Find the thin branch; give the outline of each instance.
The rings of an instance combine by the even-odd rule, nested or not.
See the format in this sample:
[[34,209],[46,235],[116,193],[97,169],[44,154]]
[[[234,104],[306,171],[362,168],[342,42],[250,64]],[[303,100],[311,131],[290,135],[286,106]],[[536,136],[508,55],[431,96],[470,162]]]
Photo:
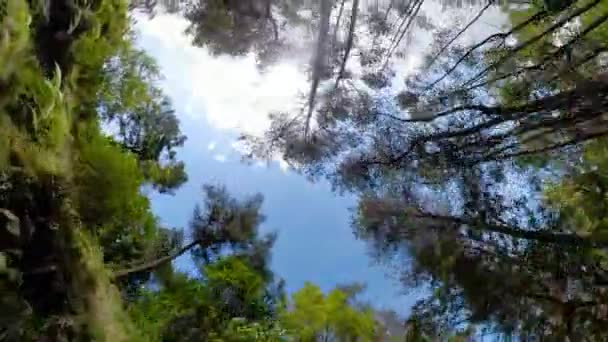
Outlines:
[[398,47],[404,37],[408,32],[410,27],[418,13],[421,7],[425,0],[415,0],[417,1],[410,12],[407,15],[408,20],[406,25],[401,34],[397,40],[393,45],[392,49],[389,49],[387,56],[383,65],[381,71],[385,70],[394,52]]
[[578,9],[569,15],[556,22],[541,33],[511,49],[510,49],[506,55],[501,57],[498,61],[488,66],[464,83],[463,87],[477,81],[490,70],[496,70],[509,59],[517,53],[527,47],[535,43],[544,37],[562,27],[568,22],[590,10],[601,2],[601,0],[595,0],[585,6]]
[[386,22],[388,18],[388,16],[390,12],[393,7],[393,2],[396,0],[390,0],[389,5],[386,10],[384,16],[383,21]]
[[332,46],[337,40],[337,36],[339,29],[341,19],[345,3],[345,0],[342,0],[341,3],[335,25],[334,30],[332,37]]
[[432,116],[422,118],[412,119],[400,119],[394,116],[394,119],[399,120],[404,123],[415,123],[430,122],[435,120],[458,112],[467,111],[477,111],[489,115],[496,114],[498,113],[497,108],[499,107],[493,107],[482,105],[460,105],[438,113]]
[[[591,140],[603,137],[608,135],[608,131],[601,131],[599,132],[591,133],[577,137],[573,139],[556,144],[550,145],[542,148],[522,151],[510,154],[507,154],[491,158],[491,161],[496,161],[503,160],[512,159],[524,156],[536,155],[558,150],[564,148],[577,145],[585,142]],[[490,161],[488,160],[484,160],[479,162]]]
[[532,240],[541,242],[567,246],[608,247],[608,241],[604,239],[592,239],[569,233],[554,233],[550,231],[538,230],[529,230],[503,225],[477,221],[472,219],[454,216],[439,215],[426,212],[420,212],[411,214],[411,216],[416,218],[433,220],[434,221],[462,225],[480,228],[494,233],[498,233],[521,239]]
[[474,23],[478,21],[485,11],[493,5],[495,0],[490,0],[487,5],[483,7],[473,19],[463,28],[449,41],[442,47],[438,53],[434,56],[426,67],[426,68],[430,68],[445,51],[449,46],[471,27]]
[[554,81],[560,77],[565,73],[569,71],[573,71],[585,64],[594,59],[602,53],[608,51],[608,47],[604,46],[599,48],[595,49],[587,56],[573,65],[571,65],[567,68],[561,72],[557,74],[548,81],[549,83]]
[[[464,91],[467,91],[491,84],[504,79],[517,76],[529,71],[543,70],[546,64],[550,61],[560,57],[570,50],[570,48],[588,34],[605,22],[608,18],[608,13],[606,13],[595,20],[587,27],[567,43],[558,48],[556,51],[551,54],[544,57],[538,64],[527,67],[521,68],[513,72],[502,75],[464,89]],[[594,50],[594,56],[607,49],[605,46]]]
[[569,116],[565,118],[557,118],[546,121],[542,121],[534,124],[521,126],[511,131],[507,134],[502,134],[496,138],[504,140],[506,138],[511,137],[515,138],[516,136],[521,135],[525,132],[532,132],[538,129],[539,131],[524,138],[490,153],[483,160],[494,160],[497,156],[501,156],[505,155],[507,151],[529,143],[542,137],[545,136],[558,133],[566,128],[574,126],[581,123],[585,123],[602,115],[602,113],[583,113],[583,115]]
[[539,11],[529,18],[523,22],[519,24],[507,32],[499,33],[491,35],[485,38],[485,39],[469,48],[467,52],[457,60],[455,64],[447,71],[441,76],[434,81],[425,88],[425,90],[429,90],[448,76],[468,57],[476,50],[488,43],[489,43],[497,39],[502,39],[503,41],[508,37],[513,34],[519,31],[530,24],[540,20],[544,18],[548,13],[545,11]]
[[[468,105],[455,107],[439,114],[446,115],[468,110],[476,110],[492,117],[486,121],[458,130],[446,130],[417,137],[408,143],[408,147],[401,153],[384,160],[372,160],[365,162],[371,165],[375,164],[382,165],[394,165],[399,163],[418,147],[427,142],[470,136],[492,128],[505,122],[519,120],[531,114],[540,112],[547,113],[557,110],[569,109],[570,113],[568,118],[558,118],[554,120],[570,120],[571,116],[575,122],[585,122],[608,111],[608,73],[598,75],[595,79],[581,82],[574,89],[549,96],[540,99],[523,105],[511,107],[494,107],[479,105]],[[502,155],[489,155],[482,157],[466,158],[460,162],[469,165],[474,165],[485,162],[512,158],[521,155],[542,153],[551,150],[561,148],[605,135],[606,132],[586,134],[576,141],[569,141],[556,144],[541,149]],[[408,123],[407,119],[391,118],[401,122]],[[535,122],[529,128],[542,123]],[[558,124],[556,121],[550,124]]]
[[393,45],[398,37],[401,30],[406,23],[409,16],[409,14],[415,5],[417,0],[410,0],[410,1],[407,6],[405,14],[400,22],[399,26],[398,26],[396,31],[392,37],[391,38],[389,42],[388,50],[391,50]]
[[140,272],[149,271],[172,261],[185,253],[201,243],[201,240],[195,240],[172,253],[164,257],[157,259],[135,266],[125,269],[114,271],[112,275],[114,279],[124,277],[130,274]]
[[[585,114],[598,113],[605,111],[608,105],[605,98],[608,91],[608,74],[604,73],[599,75],[596,79],[580,82],[577,87],[569,91],[565,91],[530,102],[522,105],[510,107],[497,106],[469,105],[458,106],[447,110],[436,115],[431,121],[438,117],[468,110],[474,110],[479,111],[487,115],[493,115],[497,117],[481,123],[458,131],[446,131],[437,133],[424,137],[423,141],[429,141],[450,138],[460,137],[476,133],[495,126],[502,123],[519,119],[527,115],[541,111],[546,112],[568,108],[575,104],[581,105],[576,108],[571,108],[574,114],[587,113]],[[600,107],[597,105],[599,100]]]

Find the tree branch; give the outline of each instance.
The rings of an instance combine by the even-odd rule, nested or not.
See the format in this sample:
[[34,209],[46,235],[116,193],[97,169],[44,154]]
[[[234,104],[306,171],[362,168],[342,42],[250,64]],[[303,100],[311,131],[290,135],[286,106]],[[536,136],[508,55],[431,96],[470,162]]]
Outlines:
[[334,30],[332,37],[332,46],[337,40],[337,35],[339,30],[341,18],[342,16],[345,3],[345,0],[342,0],[341,3],[335,25]]
[[[567,43],[558,48],[556,51],[549,55],[544,57],[538,64],[522,68],[510,73],[505,74],[480,83],[476,84],[464,89],[464,91],[467,91],[491,84],[504,79],[517,76],[529,71],[543,70],[547,62],[560,57],[570,50],[573,44],[574,44],[602,24],[608,19],[608,12],[595,20],[587,27]],[[598,50],[606,51],[606,46],[595,50],[593,57],[600,53],[596,52]]]
[[414,19],[417,15],[421,7],[425,0],[415,0],[415,2],[408,13],[407,13],[403,23],[407,20],[407,24],[399,36],[399,29],[397,33],[398,39],[392,45],[389,49],[387,56],[383,65],[381,71],[385,70],[389,62],[392,55],[399,45],[404,36],[406,35]]
[[527,230],[500,224],[493,224],[485,222],[479,222],[474,220],[461,217],[440,215],[419,211],[410,215],[416,218],[434,220],[434,221],[476,227],[490,232],[504,234],[516,238],[566,246],[602,247],[608,247],[608,240],[602,239],[591,239],[574,234],[566,233],[553,233],[549,231],[537,230]]
[[599,4],[601,0],[595,0],[580,8],[569,15],[556,22],[543,32],[509,50],[507,55],[503,56],[496,62],[488,66],[464,83],[463,87],[477,81],[490,70],[495,70],[518,52],[535,43],[547,35],[562,27],[567,23],[577,17],[583,14]]
[[386,10],[383,19],[383,21],[386,22],[388,18],[388,16],[390,12],[393,7],[393,2],[396,0],[390,0],[389,3],[389,5]]
[[584,142],[606,136],[608,135],[608,131],[601,131],[577,137],[574,139],[569,140],[559,143],[543,147],[543,148],[529,150],[525,150],[514,153],[495,156],[491,158],[486,158],[479,162],[488,161],[497,161],[511,159],[524,156],[535,155],[552,151],[558,150],[566,147],[573,146],[580,144]]
[[429,90],[448,76],[468,57],[476,50],[488,43],[496,39],[502,39],[503,41],[509,36],[519,31],[528,25],[532,23],[540,20],[545,17],[548,13],[545,11],[539,11],[525,21],[516,26],[507,32],[499,33],[491,35],[486,38],[485,39],[469,48],[467,52],[457,60],[455,64],[446,72],[426,87],[425,90]]
[[438,53],[434,56],[426,67],[427,69],[431,67],[450,45],[455,41],[465,32],[476,22],[477,22],[484,13],[489,7],[493,5],[495,0],[490,0],[487,5],[483,7],[473,19],[463,28],[449,41],[442,47]]
[[530,114],[540,112],[545,112],[549,113],[556,110],[570,110],[572,115],[585,113],[587,114],[605,112],[608,107],[608,73],[602,73],[594,79],[579,82],[578,86],[571,90],[565,91],[536,100],[522,105],[509,107],[498,106],[468,105],[458,106],[439,113],[430,119],[431,121],[438,117],[447,115],[462,111],[471,110],[476,110],[488,115],[495,115],[496,117],[479,124],[463,129],[456,131],[446,131],[428,135],[420,139],[423,141],[429,141],[448,138],[460,137],[479,132],[505,122],[510,121],[517,120]]
[[149,271],[172,261],[185,253],[201,243],[201,240],[195,240],[170,254],[166,256],[138,265],[125,269],[114,271],[112,275],[113,279],[121,278],[133,273]]

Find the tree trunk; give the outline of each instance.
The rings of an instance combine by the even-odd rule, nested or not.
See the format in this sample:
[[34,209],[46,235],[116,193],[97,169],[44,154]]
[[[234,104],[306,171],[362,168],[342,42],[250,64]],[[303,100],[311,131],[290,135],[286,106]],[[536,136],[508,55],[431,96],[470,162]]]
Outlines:
[[342,0],[339,10],[335,25],[334,30],[332,37],[332,46],[337,40],[337,36],[339,29],[341,19],[344,7],[345,1],[346,0]]
[[351,20],[349,28],[349,34],[347,39],[347,43],[343,59],[340,68],[335,84],[335,89],[338,87],[339,83],[343,76],[345,71],[346,65],[353,45],[354,37],[354,33],[356,26],[356,21],[358,14],[358,10],[359,0],[353,0],[351,16]]
[[306,118],[305,131],[305,138],[308,134],[310,125],[310,121],[314,110],[316,95],[320,81],[322,75],[325,67],[324,59],[327,52],[327,40],[331,10],[331,0],[321,0],[320,9],[320,17],[321,15],[319,31],[317,42],[317,46],[313,66],[311,87],[308,102],[308,113]]

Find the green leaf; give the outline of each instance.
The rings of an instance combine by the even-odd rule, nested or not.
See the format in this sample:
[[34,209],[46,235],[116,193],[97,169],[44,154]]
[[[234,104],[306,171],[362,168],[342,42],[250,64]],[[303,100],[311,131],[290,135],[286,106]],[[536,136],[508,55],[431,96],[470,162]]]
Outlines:
[[0,224],[4,225],[5,230],[16,237],[19,237],[20,233],[20,226],[19,219],[12,213],[8,210],[0,208],[0,220],[1,220]]
[[7,257],[4,252],[0,252],[0,274],[3,274],[7,272],[8,270],[8,266]]

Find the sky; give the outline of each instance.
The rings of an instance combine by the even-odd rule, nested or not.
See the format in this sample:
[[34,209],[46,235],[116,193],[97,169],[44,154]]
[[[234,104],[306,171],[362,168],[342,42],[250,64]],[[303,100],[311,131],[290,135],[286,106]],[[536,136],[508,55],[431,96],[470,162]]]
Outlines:
[[[416,300],[416,293],[405,294],[394,271],[376,263],[369,257],[365,243],[356,239],[352,233],[350,209],[356,205],[355,197],[335,195],[326,182],[312,183],[302,176],[290,170],[280,161],[269,163],[242,163],[236,137],[243,132],[256,135],[262,134],[269,124],[268,112],[280,110],[288,110],[297,103],[294,99],[308,88],[305,66],[294,60],[281,60],[263,73],[258,70],[253,56],[236,57],[224,56],[211,56],[205,48],[193,47],[189,38],[183,34],[188,23],[177,15],[158,13],[152,20],[138,15],[135,27],[138,34],[137,44],[156,59],[164,76],[160,85],[172,100],[181,124],[181,129],[188,139],[178,155],[186,164],[189,181],[172,196],[151,194],[153,209],[164,224],[174,227],[186,227],[195,204],[202,200],[201,186],[206,183],[225,185],[232,195],[240,197],[259,192],[264,195],[263,213],[268,217],[261,230],[278,232],[278,239],[274,246],[271,266],[278,276],[286,280],[288,293],[295,291],[307,281],[313,282],[326,291],[341,283],[364,282],[368,287],[362,298],[380,309],[392,309],[405,315]],[[421,52],[429,43],[430,35],[420,34],[411,43],[414,47],[401,63],[401,74],[409,72],[421,57]],[[429,13],[435,13],[434,20],[446,23],[445,18],[432,2],[424,9]],[[462,39],[472,39],[488,34],[488,27],[483,25]],[[499,26],[501,18],[498,13],[489,13],[487,21]],[[179,267],[187,270],[190,264],[187,255],[177,262]],[[472,17],[476,11],[469,11]]]

